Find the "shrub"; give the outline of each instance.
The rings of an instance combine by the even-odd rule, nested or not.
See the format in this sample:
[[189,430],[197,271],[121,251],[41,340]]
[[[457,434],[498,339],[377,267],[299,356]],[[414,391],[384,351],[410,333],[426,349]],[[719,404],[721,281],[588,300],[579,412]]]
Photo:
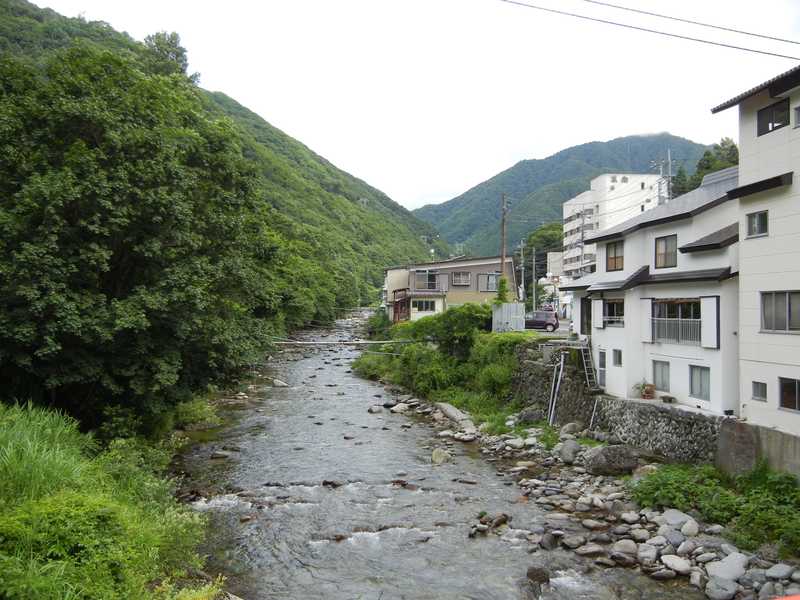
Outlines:
[[390,369],[393,357],[376,353],[364,352],[354,361],[352,367],[354,372],[361,377],[373,380],[384,378]]
[[392,324],[385,310],[377,310],[374,314],[369,317],[366,324],[368,337],[374,339],[384,340],[389,339]]
[[447,310],[434,316],[426,317],[413,322],[410,327],[410,331],[412,339],[431,341],[437,344],[439,350],[448,355],[463,360],[467,358],[480,331],[488,331],[491,327],[491,308],[487,305],[468,303]]
[[154,446],[137,439],[115,440],[100,454],[90,438],[78,432],[75,420],[34,406],[0,406],[0,591],[0,598],[11,600],[34,598],[45,600],[104,598],[109,600],[167,598],[152,591],[152,583],[182,573],[187,567],[200,565],[195,549],[202,539],[203,523],[199,515],[176,503],[173,483],[157,474],[169,463],[173,448],[169,444]]
[[185,427],[190,425],[202,423],[216,425],[221,423],[221,419],[217,413],[215,408],[207,397],[203,396],[184,402],[180,403],[175,407],[174,416],[174,423],[176,427]]
[[455,382],[456,366],[449,358],[428,345],[422,344],[412,344],[404,348],[399,358],[400,378],[399,383],[421,395],[426,396],[434,391],[447,388]]

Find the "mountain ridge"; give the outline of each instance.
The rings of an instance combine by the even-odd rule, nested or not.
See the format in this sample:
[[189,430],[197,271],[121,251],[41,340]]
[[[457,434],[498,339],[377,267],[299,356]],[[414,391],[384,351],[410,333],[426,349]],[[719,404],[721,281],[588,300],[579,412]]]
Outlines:
[[510,248],[536,226],[561,219],[561,203],[588,189],[590,179],[606,172],[629,173],[652,173],[651,162],[665,158],[667,147],[671,150],[676,164],[683,164],[688,172],[709,147],[666,132],[654,134],[640,134],[616,138],[606,141],[594,141],[567,148],[541,159],[524,159],[450,200],[437,204],[429,204],[412,211],[415,216],[436,227],[444,239],[452,244],[463,244],[469,252],[476,254],[495,253],[499,247],[500,196],[505,193],[509,201],[507,248]]

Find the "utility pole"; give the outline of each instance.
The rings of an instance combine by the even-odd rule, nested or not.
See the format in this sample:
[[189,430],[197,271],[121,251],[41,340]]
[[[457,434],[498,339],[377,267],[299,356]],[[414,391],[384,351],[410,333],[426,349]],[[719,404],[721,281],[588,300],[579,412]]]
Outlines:
[[522,290],[521,299],[524,303],[526,294],[525,285],[525,273],[524,250],[524,240],[521,240],[519,244],[520,250],[521,279],[522,285]]
[[537,282],[536,271],[536,251],[535,247],[532,247],[532,311],[536,311],[536,286]]
[[502,192],[501,197],[501,265],[500,269],[501,277],[505,277],[506,244],[506,217],[507,211],[506,194]]

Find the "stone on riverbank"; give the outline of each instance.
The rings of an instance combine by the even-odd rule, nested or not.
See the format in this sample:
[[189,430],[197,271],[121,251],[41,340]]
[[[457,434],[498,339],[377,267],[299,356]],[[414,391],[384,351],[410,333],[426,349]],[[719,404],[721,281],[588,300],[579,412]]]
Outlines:
[[775,564],[767,570],[765,574],[768,579],[776,580],[789,579],[794,571],[794,569],[792,566],[784,564]]
[[289,387],[289,384],[281,380],[277,379],[273,379],[272,383],[273,387],[278,387],[282,388]]
[[710,578],[716,578],[735,581],[745,574],[746,567],[749,561],[749,557],[738,552],[733,552],[721,560],[710,562],[706,564],[706,569]]
[[688,575],[691,570],[691,563],[687,559],[674,555],[665,555],[661,557],[661,562],[668,568],[674,571],[680,575]]
[[390,408],[390,412],[396,414],[400,414],[404,413],[408,411],[410,407],[407,403],[398,403]]
[[574,463],[578,454],[583,449],[580,443],[573,439],[566,439],[561,445],[559,452],[560,457],[563,462],[570,465]]
[[731,600],[737,593],[738,587],[735,581],[728,579],[712,576],[709,580],[706,586],[705,593],[710,600]]
[[585,466],[588,472],[594,475],[620,475],[632,472],[638,465],[638,458],[635,450],[627,446],[618,445],[616,446],[603,446],[591,448],[584,453],[584,460]]
[[367,409],[367,412],[372,414],[376,414],[382,412],[383,408],[382,406],[378,405],[373,405]]

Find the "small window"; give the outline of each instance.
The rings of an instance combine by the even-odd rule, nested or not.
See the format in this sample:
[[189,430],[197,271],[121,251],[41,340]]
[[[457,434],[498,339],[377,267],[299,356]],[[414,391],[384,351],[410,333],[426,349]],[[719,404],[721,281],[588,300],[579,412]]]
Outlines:
[[435,312],[435,300],[412,300],[412,308],[420,312]]
[[626,176],[622,176],[621,181],[621,183],[627,183],[629,182],[629,178]]
[[761,136],[781,128],[789,124],[789,99],[787,98],[762,109],[757,112],[757,135]]
[[612,183],[616,183],[617,181],[617,177],[616,175],[612,175],[610,179]]
[[690,365],[690,396],[694,398],[708,401],[710,398],[710,369],[705,367]]
[[641,190],[644,190],[645,188],[645,183],[643,180],[641,183],[640,181]]
[[614,191],[615,190],[615,186],[613,185],[610,186],[610,191]]
[[600,350],[598,354],[598,384],[601,388],[606,386],[606,350]]
[[616,366],[622,366],[622,351],[618,349],[614,349],[612,355],[613,365]]
[[762,330],[783,332],[800,331],[800,291],[790,291],[788,292],[761,292],[761,299],[762,309],[761,322]]
[[615,326],[620,327],[624,326],[624,300],[620,299],[616,300],[605,300],[603,306],[603,317],[604,325],[609,326]]
[[747,214],[747,237],[766,236],[768,232],[768,211],[760,211],[758,212]]
[[800,380],[785,378],[779,378],[779,400],[781,408],[798,411],[800,409]]
[[422,290],[435,290],[438,286],[438,278],[436,272],[422,271],[418,271],[415,275],[415,289]]
[[765,382],[752,381],[752,399],[759,401],[767,401],[767,386]]
[[794,127],[796,128],[800,127],[800,106],[799,106],[794,109],[795,119],[795,123]]
[[496,292],[497,288],[498,282],[500,275],[499,273],[489,273],[487,274],[481,274],[478,276],[479,286],[479,291],[484,292]]
[[645,206],[643,205],[641,205],[641,211],[639,212],[644,212],[645,208]]
[[471,282],[471,273],[467,271],[465,272],[452,272],[452,281],[454,286],[469,286]]
[[624,248],[622,240],[617,242],[611,242],[606,244],[606,271],[616,271],[623,270],[624,266]]
[[664,361],[653,361],[653,380],[656,390],[668,392],[670,391],[670,380],[669,363]]
[[662,268],[675,267],[677,264],[677,235],[660,237],[655,239],[655,268]]

